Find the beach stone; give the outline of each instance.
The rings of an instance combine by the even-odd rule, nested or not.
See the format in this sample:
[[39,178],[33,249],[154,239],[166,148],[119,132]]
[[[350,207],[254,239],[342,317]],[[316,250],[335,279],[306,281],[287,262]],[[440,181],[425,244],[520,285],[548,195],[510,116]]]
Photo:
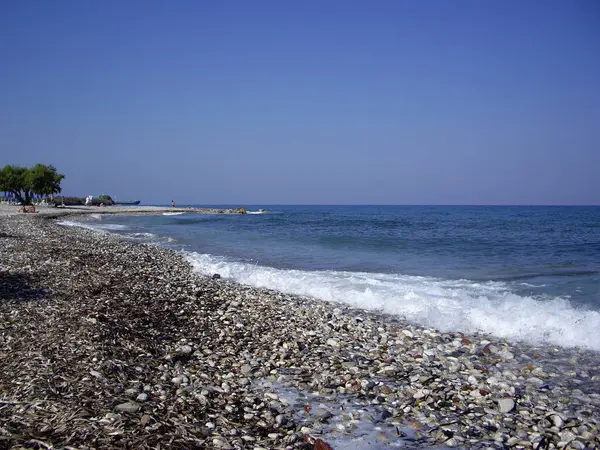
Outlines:
[[339,343],[337,340],[331,338],[327,340],[327,344],[334,347],[339,347],[340,344]]
[[569,442],[575,439],[577,437],[572,432],[567,430],[567,431],[562,432],[560,433],[560,437],[561,441],[568,442]]
[[554,414],[551,416],[551,420],[555,427],[560,430],[561,429],[562,429],[564,425],[564,421],[558,414]]
[[212,443],[215,447],[216,448],[228,448],[230,447],[229,443],[225,440],[221,438],[213,438]]
[[413,394],[413,398],[417,399],[421,399],[425,397],[428,394],[424,391],[426,390],[418,390]]
[[512,360],[515,359],[515,355],[512,352],[508,351],[504,351],[502,355],[504,359],[508,360]]
[[138,411],[141,407],[142,406],[134,402],[126,402],[116,406],[115,408],[117,411],[124,412],[134,413]]
[[287,419],[284,415],[280,414],[278,414],[275,418],[275,422],[278,426],[282,426],[286,424],[287,423]]
[[140,393],[136,398],[137,401],[140,402],[144,402],[148,400],[148,394],[144,392],[142,393]]
[[385,420],[393,415],[389,410],[384,410],[381,415],[381,419],[384,420]]
[[179,354],[186,355],[192,353],[193,349],[191,346],[186,344],[178,348],[177,351]]
[[529,384],[534,384],[540,386],[544,384],[545,382],[539,378],[535,377],[531,377],[526,380],[526,382]]
[[320,422],[325,423],[329,421],[329,419],[333,417],[333,414],[329,411],[325,409],[319,409],[315,414],[315,418]]
[[515,406],[515,401],[511,398],[502,398],[497,401],[498,406],[498,410],[502,413],[507,413],[511,411],[512,411]]

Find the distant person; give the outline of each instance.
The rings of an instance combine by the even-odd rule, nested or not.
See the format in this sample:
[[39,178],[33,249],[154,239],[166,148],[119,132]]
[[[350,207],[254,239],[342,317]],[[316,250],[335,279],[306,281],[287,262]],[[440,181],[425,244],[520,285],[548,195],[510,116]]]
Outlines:
[[171,204],[173,209],[175,207],[175,203],[172,199],[172,201]]

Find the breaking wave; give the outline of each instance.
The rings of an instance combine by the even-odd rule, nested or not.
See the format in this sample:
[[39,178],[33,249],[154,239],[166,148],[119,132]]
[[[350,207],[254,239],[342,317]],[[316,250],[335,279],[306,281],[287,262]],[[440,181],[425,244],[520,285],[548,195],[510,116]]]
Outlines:
[[200,253],[187,253],[188,259],[198,272],[208,275],[218,273],[223,277],[243,284],[272,289],[292,294],[309,296],[328,301],[342,303],[358,308],[383,312],[400,316],[411,322],[445,331],[482,332],[516,341],[522,341],[534,344],[550,344],[567,347],[582,347],[600,351],[600,312],[576,308],[566,298],[542,296],[538,298],[517,295],[511,291],[505,283],[496,281],[476,282],[465,280],[447,280],[428,277],[364,272],[284,270],[228,260],[224,258]]

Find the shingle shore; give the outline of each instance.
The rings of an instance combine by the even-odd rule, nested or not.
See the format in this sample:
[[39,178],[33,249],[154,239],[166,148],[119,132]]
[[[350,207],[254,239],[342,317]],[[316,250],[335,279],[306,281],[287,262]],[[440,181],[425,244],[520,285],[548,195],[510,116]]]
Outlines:
[[466,448],[599,448],[600,364],[597,352],[523,346],[484,336],[442,333],[408,324],[396,318],[198,276],[180,254],[161,248],[120,241],[116,237],[82,229],[62,227],[40,215],[0,217],[0,448],[314,448],[306,442],[319,437],[336,449],[392,447],[425,448],[439,443]]

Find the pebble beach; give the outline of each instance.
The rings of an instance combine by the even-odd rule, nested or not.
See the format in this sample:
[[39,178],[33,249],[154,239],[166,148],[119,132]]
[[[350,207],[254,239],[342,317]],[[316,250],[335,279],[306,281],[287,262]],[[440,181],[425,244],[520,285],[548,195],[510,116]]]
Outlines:
[[[400,317],[368,312],[333,303],[240,285],[217,277],[199,276],[180,252],[121,240],[116,235],[56,224],[54,217],[94,211],[45,209],[38,214],[15,214],[16,208],[1,207],[0,212],[0,448],[166,448],[293,449],[462,448],[587,449],[600,448],[600,359],[597,352],[574,348],[523,345],[484,335],[444,333],[405,322]],[[126,208],[109,210],[118,213],[159,213],[165,209]]]

